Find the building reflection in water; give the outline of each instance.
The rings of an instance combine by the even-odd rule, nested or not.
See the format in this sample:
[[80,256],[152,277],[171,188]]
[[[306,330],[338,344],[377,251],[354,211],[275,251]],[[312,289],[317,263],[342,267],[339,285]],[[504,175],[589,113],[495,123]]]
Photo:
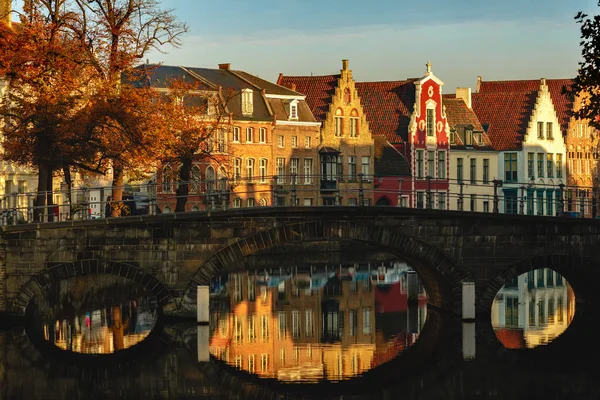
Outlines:
[[575,311],[575,299],[573,291],[569,284],[561,275],[550,269],[545,268],[528,272],[506,283],[497,294],[492,306],[492,324],[497,337],[506,348],[530,348],[547,344],[566,330],[573,318]]
[[99,309],[77,313],[70,317],[43,323],[43,332],[45,339],[53,343],[61,349],[86,354],[108,354],[131,347],[145,339],[153,328],[157,319],[156,311],[157,307],[156,299],[146,297],[125,302],[118,305],[110,306]]
[[214,281],[211,290],[210,352],[214,356],[235,367],[263,377],[276,378],[283,381],[311,381],[328,380],[335,381],[350,378],[392,359],[415,342],[426,320],[426,295],[415,272],[404,262],[391,262],[372,269],[367,265],[340,266],[334,269],[314,266],[307,271],[296,270],[292,273],[279,272],[274,274],[242,273],[229,274]]

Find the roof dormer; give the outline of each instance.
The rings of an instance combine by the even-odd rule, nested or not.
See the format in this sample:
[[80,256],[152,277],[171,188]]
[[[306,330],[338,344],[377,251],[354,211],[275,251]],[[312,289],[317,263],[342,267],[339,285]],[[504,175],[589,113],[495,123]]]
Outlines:
[[288,120],[292,120],[293,121],[298,120],[298,99],[294,99],[289,101],[286,104],[286,111],[288,115]]
[[247,88],[242,90],[241,103],[242,115],[247,116],[249,116],[253,114],[253,90]]

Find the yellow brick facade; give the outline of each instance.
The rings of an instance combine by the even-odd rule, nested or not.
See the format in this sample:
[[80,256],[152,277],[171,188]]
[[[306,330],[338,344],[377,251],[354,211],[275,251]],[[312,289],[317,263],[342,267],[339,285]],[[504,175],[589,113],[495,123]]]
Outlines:
[[[323,148],[333,148],[340,152],[342,171],[336,172],[344,178],[338,181],[339,195],[341,195],[343,205],[350,205],[358,200],[361,184],[357,176],[364,168],[365,172],[362,183],[365,201],[373,205],[374,142],[355,86],[355,82],[352,76],[352,72],[348,67],[348,61],[343,59],[341,75],[338,80],[337,87],[329,105],[329,110],[321,128],[320,149],[321,158],[326,157],[323,153]],[[356,121],[357,129],[352,128],[353,121]],[[351,160],[355,160],[355,167],[351,167]],[[363,160],[368,167],[363,167]],[[340,120],[341,118],[341,133],[340,131]]]

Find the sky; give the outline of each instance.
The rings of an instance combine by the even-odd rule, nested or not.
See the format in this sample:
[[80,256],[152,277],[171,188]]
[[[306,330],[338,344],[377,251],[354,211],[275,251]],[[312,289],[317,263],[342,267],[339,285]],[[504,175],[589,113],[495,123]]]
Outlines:
[[580,59],[579,26],[573,18],[579,10],[593,15],[600,14],[597,0],[365,0],[159,0],[163,8],[172,9],[179,20],[187,23],[189,30],[182,38],[183,43],[180,48],[165,47],[162,53],[155,51],[146,56],[151,63],[216,68],[218,63],[231,63],[233,69],[243,70],[274,82],[280,73],[287,75],[321,75],[338,73],[343,59],[347,59],[357,81],[399,80],[424,75],[427,61],[431,60],[433,73],[445,83],[444,92],[451,93],[458,87],[475,87],[478,75],[487,80],[558,78],[575,77]]

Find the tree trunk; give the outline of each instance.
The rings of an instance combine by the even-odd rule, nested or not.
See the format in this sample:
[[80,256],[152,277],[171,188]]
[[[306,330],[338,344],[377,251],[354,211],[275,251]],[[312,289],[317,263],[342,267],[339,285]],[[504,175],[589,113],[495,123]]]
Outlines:
[[176,190],[176,207],[175,212],[186,212],[186,205],[188,198],[189,190],[190,172],[191,174],[192,160],[187,158],[185,161],[184,159],[179,172],[178,182],[178,186]]
[[53,222],[59,220],[59,211],[58,207],[54,207],[53,198],[53,172],[51,168],[46,178],[47,179],[46,202],[48,209],[48,222]]
[[123,193],[124,177],[122,165],[118,165],[114,162],[113,167],[112,197],[111,211],[110,216],[117,217],[121,216],[121,212],[123,205],[122,201],[123,199]]
[[51,183],[52,171],[51,167],[47,164],[43,163],[38,163],[38,182],[36,198],[35,197],[34,204],[33,217],[34,221],[39,222],[43,221],[44,215],[44,211],[46,207],[47,192],[50,191],[50,198],[52,186],[48,186],[48,177],[50,177],[50,181]]
[[69,210],[68,208],[69,217],[72,218],[72,180],[69,166],[63,166],[63,172],[66,185],[66,194],[68,206]]

